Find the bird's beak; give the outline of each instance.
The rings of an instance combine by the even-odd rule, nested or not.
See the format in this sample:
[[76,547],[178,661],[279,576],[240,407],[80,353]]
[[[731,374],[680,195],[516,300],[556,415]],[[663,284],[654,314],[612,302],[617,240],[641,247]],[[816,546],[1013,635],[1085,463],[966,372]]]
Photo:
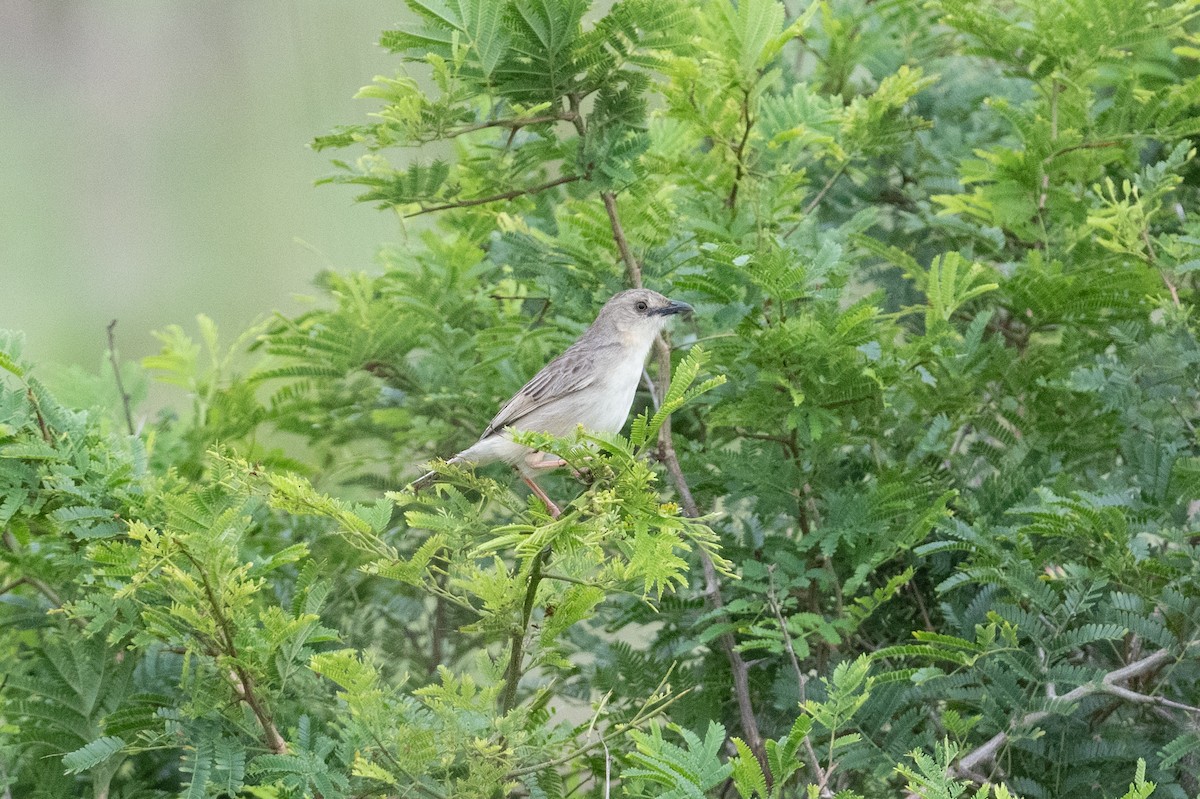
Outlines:
[[670,300],[668,305],[655,309],[651,313],[654,315],[663,315],[690,314],[695,310],[690,304],[680,301]]

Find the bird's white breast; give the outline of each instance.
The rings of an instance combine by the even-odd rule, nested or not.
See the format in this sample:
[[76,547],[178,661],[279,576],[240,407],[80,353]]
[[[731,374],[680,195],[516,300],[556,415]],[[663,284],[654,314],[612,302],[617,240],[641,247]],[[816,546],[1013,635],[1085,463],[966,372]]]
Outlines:
[[598,400],[586,415],[591,418],[579,419],[584,427],[599,432],[611,433],[621,430],[628,417],[636,391],[642,376],[650,342],[635,342],[622,357],[616,360],[603,378],[605,385],[604,391],[596,393]]

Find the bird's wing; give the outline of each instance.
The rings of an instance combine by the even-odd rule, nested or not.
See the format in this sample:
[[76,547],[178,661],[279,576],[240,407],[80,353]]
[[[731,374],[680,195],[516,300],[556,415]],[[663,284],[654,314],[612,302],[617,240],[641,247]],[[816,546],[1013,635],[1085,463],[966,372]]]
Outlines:
[[504,405],[487,426],[480,438],[484,439],[505,428],[517,424],[522,418],[554,401],[587,388],[602,378],[601,370],[597,368],[598,351],[607,347],[572,347],[550,362]]

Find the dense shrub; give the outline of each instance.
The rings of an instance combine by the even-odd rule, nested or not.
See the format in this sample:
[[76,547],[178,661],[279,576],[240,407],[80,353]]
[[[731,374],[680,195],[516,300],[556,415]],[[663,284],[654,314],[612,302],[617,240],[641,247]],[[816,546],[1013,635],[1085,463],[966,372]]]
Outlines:
[[[628,0],[590,10],[584,0],[409,0],[419,24],[382,36],[401,68],[363,89],[371,120],[318,137],[313,146],[352,153],[329,180],[409,222],[372,272],[321,276],[322,302],[225,343],[205,318],[197,338],[172,327],[142,369],[186,391],[191,410],[135,426],[127,367],[118,393],[97,382],[94,408],[67,408],[22,357],[19,334],[0,339],[0,768],[4,796],[849,797],[1190,797],[1200,792],[1200,349],[1195,308],[1200,256],[1193,136],[1200,132],[1195,4],[1116,0],[824,2],[795,13],[774,0]],[[414,496],[403,487],[430,460],[470,444],[502,401],[584,328],[609,294],[641,284],[695,304],[699,313],[657,348],[627,436],[534,441],[588,471],[544,481],[567,510],[557,521],[502,468],[447,468],[437,491]]]

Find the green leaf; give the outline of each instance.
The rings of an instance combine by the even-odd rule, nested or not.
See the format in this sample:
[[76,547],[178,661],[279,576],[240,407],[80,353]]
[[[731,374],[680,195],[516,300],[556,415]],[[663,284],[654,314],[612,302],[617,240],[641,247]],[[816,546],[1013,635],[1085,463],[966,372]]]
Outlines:
[[127,745],[123,738],[115,736],[106,736],[94,740],[74,751],[67,754],[63,757],[63,764],[69,774],[79,773],[93,768],[108,760],[122,750]]

